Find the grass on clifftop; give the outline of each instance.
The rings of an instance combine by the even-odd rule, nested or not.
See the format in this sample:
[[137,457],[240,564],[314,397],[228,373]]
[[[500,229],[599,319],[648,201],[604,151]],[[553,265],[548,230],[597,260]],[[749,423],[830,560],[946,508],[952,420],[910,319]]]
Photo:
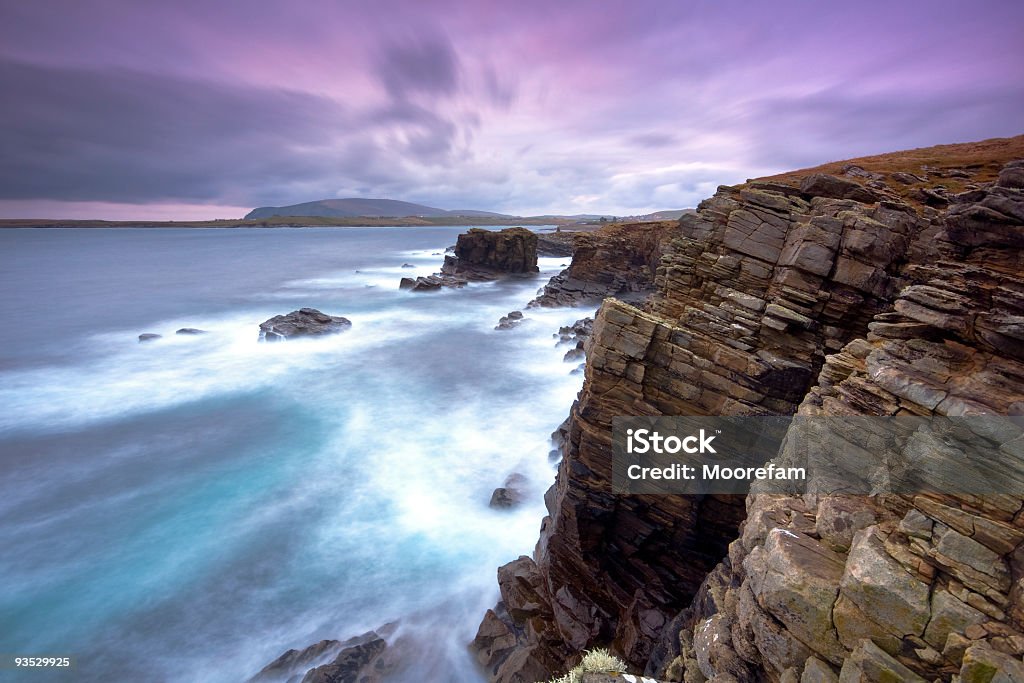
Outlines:
[[[907,185],[884,178],[884,182],[895,192],[912,203],[916,203],[912,190],[942,186],[951,193],[963,192],[969,185],[994,181],[1005,164],[1011,160],[1024,158],[1024,134],[1009,138],[996,138],[975,142],[941,145],[831,162],[813,167],[755,179],[797,186],[802,178],[814,173],[823,173],[842,176],[844,168],[853,165],[885,176],[898,172],[927,176],[927,180]],[[965,170],[970,176],[965,178],[946,175],[946,171]],[[866,184],[869,179],[843,176],[862,184]]]

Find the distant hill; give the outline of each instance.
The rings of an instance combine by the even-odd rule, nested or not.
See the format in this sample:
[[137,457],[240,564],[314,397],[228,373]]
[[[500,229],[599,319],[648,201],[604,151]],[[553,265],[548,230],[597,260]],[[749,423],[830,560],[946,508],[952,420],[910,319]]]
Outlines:
[[507,215],[492,212],[473,210],[446,210],[415,203],[386,199],[343,198],[314,201],[287,206],[272,206],[255,208],[244,217],[248,220],[270,218],[276,216],[310,216],[344,218],[359,217],[406,217],[410,216],[431,217],[459,216],[505,218],[515,218]]

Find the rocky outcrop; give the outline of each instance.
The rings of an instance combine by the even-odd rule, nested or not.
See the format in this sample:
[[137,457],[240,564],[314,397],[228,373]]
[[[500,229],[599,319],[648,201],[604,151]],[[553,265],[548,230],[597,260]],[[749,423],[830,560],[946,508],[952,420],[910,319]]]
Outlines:
[[453,255],[445,258],[444,272],[453,275],[461,274],[469,276],[486,275],[494,273],[523,274],[538,272],[537,259],[537,249],[538,237],[534,232],[522,227],[515,227],[496,231],[474,228],[458,236]]
[[655,272],[662,253],[661,246],[665,237],[677,230],[674,222],[612,225],[594,232],[573,233],[573,258],[569,266],[547,284],[529,306],[574,306],[589,303],[596,304],[606,296],[620,296],[634,301],[643,299],[653,289]]
[[336,333],[350,328],[352,323],[344,317],[328,315],[316,309],[310,308],[303,308],[287,314],[275,316],[260,324],[259,340],[270,342],[287,340],[291,338],[316,337]]
[[571,257],[573,253],[573,247],[574,235],[579,234],[575,231],[564,230],[560,230],[556,232],[538,234],[538,239],[537,250],[538,256],[549,257]]
[[437,291],[444,287],[461,288],[471,282],[490,281],[501,277],[530,275],[538,272],[537,259],[537,235],[528,229],[517,227],[496,231],[474,228],[460,235],[455,246],[449,249],[452,253],[446,254],[440,272],[427,276],[401,278],[398,288],[415,292],[428,292]]
[[534,555],[499,570],[502,603],[485,618],[475,646],[493,681],[536,680],[567,668],[584,648],[609,644],[634,667],[665,680],[781,681],[982,680],[998,672],[1010,681],[1024,651],[1024,513],[1021,496],[909,495],[616,496],[610,487],[611,417],[619,415],[917,415],[1024,414],[1024,197],[1010,165],[997,184],[950,196],[946,210],[910,205],[884,189],[859,194],[845,178],[817,179],[798,188],[769,182],[722,188],[693,215],[683,217],[656,270],[656,295],[642,308],[607,299],[595,320],[583,389],[567,426],[562,460]]
[[394,645],[390,645],[387,640],[393,635],[397,624],[388,624],[381,628],[344,641],[323,640],[302,650],[288,650],[250,679],[249,683],[379,683],[403,665]]

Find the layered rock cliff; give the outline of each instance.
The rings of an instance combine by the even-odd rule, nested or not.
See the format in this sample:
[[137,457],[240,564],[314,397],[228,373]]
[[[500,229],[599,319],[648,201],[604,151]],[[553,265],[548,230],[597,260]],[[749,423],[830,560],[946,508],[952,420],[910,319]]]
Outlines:
[[[1023,651],[1024,519],[1021,496],[885,495],[870,497],[810,496],[620,496],[610,490],[611,418],[620,415],[914,415],[1024,414],[1024,198],[1019,161],[990,183],[980,168],[915,169],[916,196],[907,192],[906,171],[851,165],[842,177],[818,173],[721,189],[692,216],[683,216],[656,269],[656,294],[642,309],[607,299],[597,317],[589,344],[585,385],[569,421],[560,467],[535,553],[499,569],[502,602],[485,616],[474,647],[494,681],[536,681],[566,670],[586,647],[609,645],[637,669],[675,681],[787,681],[952,679],[979,680],[997,670],[1015,681]],[[950,176],[962,184],[957,195],[941,187]]]

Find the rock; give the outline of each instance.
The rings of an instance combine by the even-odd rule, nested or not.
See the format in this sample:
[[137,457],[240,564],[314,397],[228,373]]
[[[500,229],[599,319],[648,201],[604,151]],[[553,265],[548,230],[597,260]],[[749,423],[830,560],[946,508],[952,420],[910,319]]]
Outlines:
[[889,177],[897,182],[908,185],[925,182],[927,178],[922,178],[914,174],[902,172],[889,173]]
[[924,640],[934,647],[941,650],[945,645],[950,634],[963,632],[968,626],[986,621],[985,615],[954,597],[946,590],[936,590],[932,596],[931,605],[931,617],[924,635]]
[[283,680],[292,683],[382,683],[399,665],[399,653],[386,641],[395,631],[397,624],[391,623],[378,629],[344,641],[323,640],[302,650],[290,649],[265,667],[248,681],[248,683],[277,683]]
[[474,228],[460,235],[455,246],[453,260],[446,259],[445,272],[452,274],[467,273],[478,273],[482,271],[501,273],[534,273],[538,271],[537,262],[537,234],[520,226],[496,231]]
[[[888,554],[876,535],[877,527],[873,526],[861,530],[855,534],[840,585],[841,595],[851,601],[869,621],[869,628],[881,634],[887,633],[899,638],[908,635],[921,636],[929,619],[929,586],[915,578],[902,566]],[[840,638],[848,647],[852,646],[851,641],[863,634],[848,622],[836,622]]]
[[869,171],[859,166],[852,164],[847,164],[842,167],[841,172],[848,177],[854,177],[872,180],[879,180],[885,176],[880,173]]
[[829,175],[820,173],[807,176],[801,181],[800,190],[803,194],[809,197],[821,197],[839,199],[848,199],[859,202],[868,203],[878,202],[878,195],[855,182]]
[[162,335],[154,333],[145,333],[138,335],[138,341],[141,343],[153,341],[162,338]]
[[506,509],[516,507],[522,503],[525,499],[525,486],[527,482],[526,478],[522,475],[517,473],[512,473],[506,479],[503,486],[495,489],[490,497],[489,507],[497,509]]
[[436,275],[422,276],[415,278],[401,278],[399,288],[409,290],[415,292],[430,292],[439,291],[442,286],[460,287],[465,285],[466,281],[461,279],[448,276]]
[[323,640],[302,650],[290,649],[265,667],[258,673],[249,679],[249,683],[275,683],[282,680],[287,680],[296,674],[300,676],[310,669],[336,657],[339,651],[344,647],[340,641],[334,640]]
[[997,186],[1005,188],[1018,189],[1024,189],[1024,166],[1012,164],[1006,166],[999,174]]
[[190,336],[206,334],[206,331],[201,329],[187,327],[176,330],[176,335],[181,335]]
[[1008,655],[994,650],[989,645],[982,643],[969,647],[964,654],[962,666],[960,670],[960,680],[964,683],[1024,683],[1024,662]]
[[580,233],[562,231],[564,232],[546,233],[542,233],[538,234],[538,239],[537,250],[538,256],[551,257],[570,257],[573,253],[573,244],[574,236]]
[[768,534],[764,548],[764,559],[759,564],[755,559],[759,554],[750,553],[744,563],[759,605],[783,624],[796,638],[836,663],[841,661],[844,653],[836,637],[832,620],[832,607],[838,593],[838,586],[843,573],[843,558],[808,536],[777,528]]
[[524,319],[524,317],[521,311],[512,311],[499,319],[498,325],[493,329],[498,330],[507,330],[512,329],[521,324]]
[[889,655],[871,641],[864,639],[853,651],[850,657],[844,662],[839,678],[839,683],[881,683],[885,682],[900,683],[925,683],[925,680]]
[[303,337],[313,337],[333,334],[350,328],[352,323],[344,317],[328,315],[316,309],[308,308],[303,308],[284,315],[278,315],[260,324],[259,340],[271,342]]
[[[843,680],[951,680],[971,647],[983,640],[999,655],[1024,650],[1024,516],[1019,495],[959,493],[956,481],[932,480],[896,495],[884,489],[903,473],[873,459],[876,435],[836,427],[837,435],[870,446],[855,464],[880,483],[877,496],[829,495],[849,482],[820,481],[805,495],[693,496],[617,496],[609,484],[612,419],[618,416],[705,415],[900,416],[1024,414],[1024,191],[981,181],[995,166],[952,163],[921,177],[910,167],[904,180],[887,175],[896,190],[863,188],[846,178],[804,178],[804,194],[781,181],[720,188],[648,251],[619,233],[579,235],[573,263],[538,299],[557,306],[630,288],[617,276],[651,277],[653,292],[639,307],[612,297],[602,302],[586,345],[586,381],[560,432],[558,480],[545,496],[548,511],[534,555],[520,566],[528,577],[513,581],[504,570],[499,585],[525,607],[506,623],[516,641],[495,666],[491,681],[537,680],[538,662],[556,662],[546,671],[559,674],[587,648],[611,646],[636,670],[671,680],[794,681],[799,677],[832,681],[841,664]],[[909,455],[952,460],[956,435],[919,432],[905,443]],[[936,186],[934,179],[961,168],[979,181],[960,195]],[[910,196],[916,188],[935,193],[934,206],[924,206]],[[579,341],[560,331],[557,342],[577,346]],[[649,253],[655,263],[625,269]],[[980,437],[1000,444],[994,431]]]
[[581,345],[567,351],[563,357],[563,362],[577,362],[585,359],[585,351]]
[[569,267],[551,279],[529,306],[573,306],[598,302],[606,296],[615,295],[635,299],[643,299],[652,287],[661,252],[662,241],[678,229],[676,222],[621,224],[605,227],[595,232],[575,233],[573,257]]
[[815,657],[810,657],[805,663],[803,672],[800,679],[800,683],[839,683],[839,678],[830,666],[821,660]]
[[841,552],[848,551],[856,532],[875,523],[877,514],[873,507],[861,499],[853,496],[837,496],[827,498],[819,504],[816,518],[815,529],[821,538],[831,549]]
[[401,268],[415,268],[414,264],[404,263],[401,266]]
[[301,683],[377,683],[383,680],[388,672],[388,666],[381,666],[383,657],[388,647],[387,642],[375,632],[371,631],[341,644],[341,649],[333,661],[310,669],[301,680]]

